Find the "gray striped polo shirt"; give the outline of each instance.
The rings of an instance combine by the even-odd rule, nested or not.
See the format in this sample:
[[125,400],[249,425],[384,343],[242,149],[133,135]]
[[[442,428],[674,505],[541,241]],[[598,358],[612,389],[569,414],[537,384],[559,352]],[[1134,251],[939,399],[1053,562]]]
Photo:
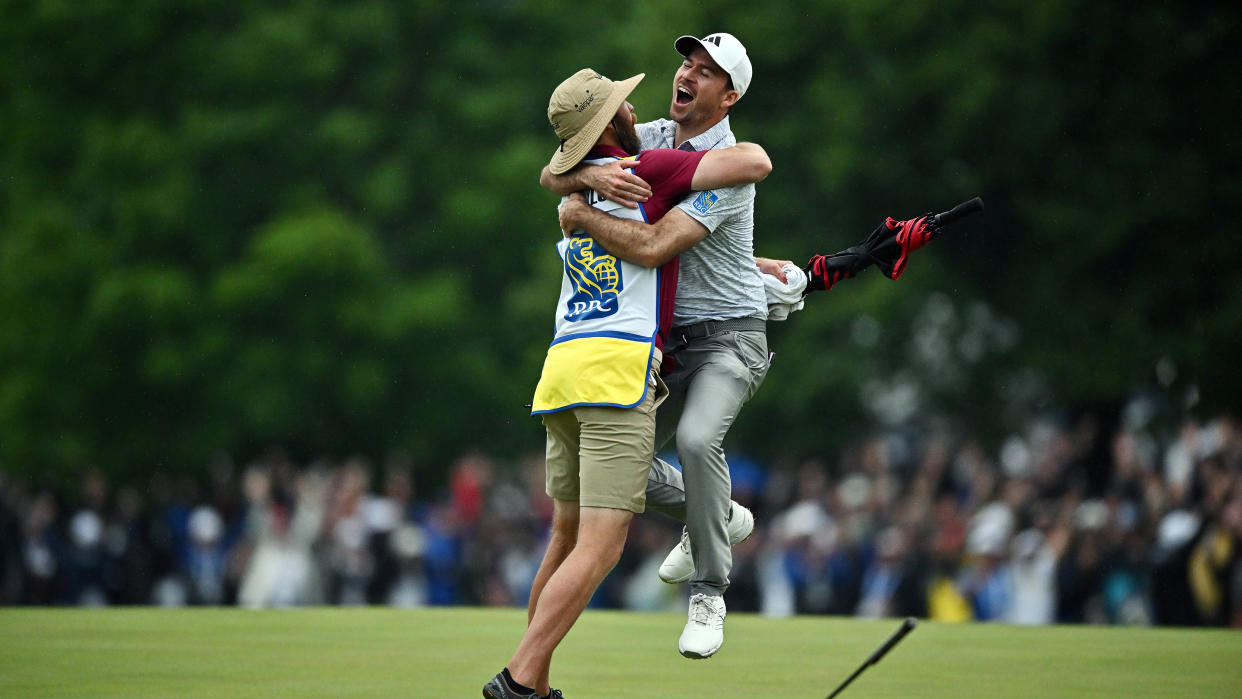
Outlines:
[[[753,220],[755,189],[753,183],[727,188],[692,193],[678,205],[680,209],[703,224],[709,231],[707,237],[680,255],[680,268],[673,324],[679,326],[705,321],[746,317],[767,318],[767,306],[764,284],[754,261]],[[679,147],[675,143],[676,123],[666,118],[636,126],[643,149]],[[728,147],[737,144],[726,117],[705,132],[687,141],[683,149],[704,150]]]

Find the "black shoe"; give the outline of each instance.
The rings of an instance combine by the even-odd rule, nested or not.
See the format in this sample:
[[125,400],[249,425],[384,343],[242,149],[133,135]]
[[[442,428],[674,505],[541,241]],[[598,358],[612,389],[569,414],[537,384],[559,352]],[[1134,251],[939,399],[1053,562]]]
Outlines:
[[[482,688],[482,696],[486,699],[544,699],[534,692],[527,694],[520,694],[512,690],[504,678],[503,673],[499,673]],[[551,689],[549,699],[563,699],[563,696],[559,690]]]

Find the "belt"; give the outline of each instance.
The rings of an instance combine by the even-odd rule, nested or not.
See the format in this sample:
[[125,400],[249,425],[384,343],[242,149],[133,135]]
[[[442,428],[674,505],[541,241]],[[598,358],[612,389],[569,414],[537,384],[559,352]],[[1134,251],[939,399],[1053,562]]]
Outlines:
[[679,339],[684,342],[730,331],[766,331],[766,321],[762,319],[753,317],[744,317],[724,320],[713,320],[672,328],[670,336],[675,339]]

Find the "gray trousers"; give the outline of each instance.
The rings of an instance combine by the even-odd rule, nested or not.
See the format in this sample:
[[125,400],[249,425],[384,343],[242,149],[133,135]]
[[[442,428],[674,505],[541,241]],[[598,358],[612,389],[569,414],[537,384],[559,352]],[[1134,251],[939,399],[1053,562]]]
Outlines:
[[765,331],[728,331],[679,344],[672,340],[664,350],[675,355],[676,369],[664,378],[670,394],[657,413],[656,448],[658,452],[674,435],[681,473],[657,457],[652,464],[646,491],[646,507],[684,522],[691,539],[695,571],[690,581],[691,594],[722,595],[728,587],[733,558],[727,532],[731,484],[723,447],[724,438],[745,402],[752,396],[762,382],[769,366]]

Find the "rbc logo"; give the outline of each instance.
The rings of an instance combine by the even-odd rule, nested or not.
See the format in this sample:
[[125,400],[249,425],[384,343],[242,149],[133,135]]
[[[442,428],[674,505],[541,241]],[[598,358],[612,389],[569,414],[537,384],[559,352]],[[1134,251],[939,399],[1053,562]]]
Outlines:
[[587,236],[573,238],[569,241],[565,256],[565,272],[573,287],[574,291],[567,304],[565,319],[570,322],[606,317],[616,313],[618,309],[618,297],[623,285],[616,258],[606,253],[596,254],[595,241]]
[[699,193],[693,202],[694,209],[705,215],[720,198],[712,191],[704,191]]

